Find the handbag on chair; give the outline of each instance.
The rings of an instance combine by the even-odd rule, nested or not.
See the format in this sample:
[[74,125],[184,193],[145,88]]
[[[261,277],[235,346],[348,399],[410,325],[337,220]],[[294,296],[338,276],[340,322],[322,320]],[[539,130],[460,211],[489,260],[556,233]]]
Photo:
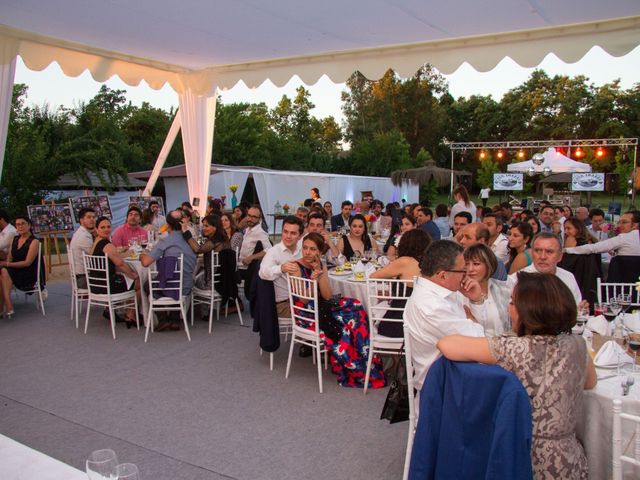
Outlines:
[[400,357],[394,369],[394,380],[391,385],[383,407],[380,419],[388,419],[390,424],[409,420],[409,397],[408,384],[406,376],[406,367],[404,351],[404,343],[399,352]]

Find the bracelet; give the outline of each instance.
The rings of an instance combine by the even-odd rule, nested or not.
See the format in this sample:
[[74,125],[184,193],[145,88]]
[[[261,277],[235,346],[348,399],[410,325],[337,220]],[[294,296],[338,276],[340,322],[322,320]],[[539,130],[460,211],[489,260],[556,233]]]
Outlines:
[[487,296],[483,293],[482,292],[480,300],[476,301],[470,300],[470,304],[471,303],[475,305],[482,305],[485,301],[487,298]]
[[188,242],[192,237],[191,231],[187,230],[183,232],[182,235],[184,239],[184,240]]

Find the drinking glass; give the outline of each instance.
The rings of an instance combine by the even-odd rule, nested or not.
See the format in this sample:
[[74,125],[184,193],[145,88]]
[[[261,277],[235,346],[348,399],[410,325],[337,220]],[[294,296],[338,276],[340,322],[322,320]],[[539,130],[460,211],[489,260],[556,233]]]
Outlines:
[[632,371],[635,373],[638,371],[637,360],[637,354],[639,349],[640,351],[640,338],[630,338],[628,342],[628,347],[633,351],[634,355],[634,362]]
[[616,299],[610,299],[609,303],[609,307],[610,311],[616,316],[614,318],[618,316],[622,309],[622,305],[619,301],[617,297]]
[[595,303],[594,306],[594,316],[596,316],[603,315],[606,310],[605,306],[606,304],[599,303]]
[[89,480],[112,480],[116,479],[116,468],[118,464],[116,455],[114,451],[110,449],[103,449],[92,452],[86,462],[86,470]]
[[116,473],[115,479],[120,480],[140,480],[139,472],[137,466],[132,463],[126,463],[117,465],[115,473]]

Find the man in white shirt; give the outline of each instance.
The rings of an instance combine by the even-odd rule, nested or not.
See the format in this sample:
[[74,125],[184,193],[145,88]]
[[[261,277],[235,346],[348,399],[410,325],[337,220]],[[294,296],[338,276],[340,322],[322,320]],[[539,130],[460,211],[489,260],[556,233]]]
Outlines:
[[598,208],[594,208],[589,211],[590,224],[587,228],[588,232],[599,241],[607,240],[609,237],[609,232],[602,229],[602,227],[605,222],[605,212]]
[[493,213],[487,213],[483,218],[482,223],[486,226],[489,231],[490,236],[488,244],[496,256],[496,258],[505,264],[509,262],[509,251],[508,238],[502,232],[502,227],[503,221],[501,216]]
[[640,255],[640,233],[638,229],[640,222],[640,212],[636,211],[632,211],[622,215],[618,223],[620,233],[615,237],[595,243],[565,249],[566,253],[577,254],[581,254],[602,253],[611,251],[618,255],[636,256]]
[[275,291],[276,309],[279,317],[291,317],[286,276],[287,273],[292,274],[297,274],[299,269],[294,260],[300,257],[300,250],[298,242],[304,230],[304,226],[301,219],[293,216],[288,216],[283,219],[282,234],[282,240],[267,251],[261,263],[259,274],[260,278],[273,282]]
[[[550,233],[539,233],[534,238],[531,251],[532,259],[532,264],[521,270],[523,271],[537,273],[546,273],[555,275],[562,280],[572,293],[578,306],[586,304],[586,299],[583,303],[581,292],[573,274],[572,273],[557,266],[562,258],[562,249],[559,238],[555,235]],[[512,291],[517,283],[517,272],[510,275],[508,281]]]
[[83,257],[83,253],[91,254],[94,241],[93,233],[95,228],[96,219],[95,210],[91,208],[81,208],[78,215],[80,226],[73,235],[70,244],[72,250],[78,288],[87,288]]
[[415,372],[415,387],[419,392],[430,367],[440,355],[436,345],[439,339],[445,336],[455,334],[470,336],[484,336],[484,329],[478,321],[486,320],[485,298],[478,283],[465,276],[466,267],[461,246],[449,240],[434,241],[426,250],[420,263],[421,275],[415,283],[412,295],[407,302],[403,317],[409,331],[412,348],[412,360]]
[[4,210],[0,210],[0,260],[4,260],[6,259],[11,248],[12,243],[14,238],[17,234],[17,230],[15,228],[10,222],[10,217]]
[[[247,268],[252,261],[260,259],[265,255],[267,250],[272,246],[267,233],[263,230],[261,225],[262,215],[261,209],[257,204],[248,209],[246,220],[247,227],[245,230],[242,243],[239,254],[239,263],[238,270],[246,272]],[[262,243],[263,250],[261,252],[253,253],[259,241]]]

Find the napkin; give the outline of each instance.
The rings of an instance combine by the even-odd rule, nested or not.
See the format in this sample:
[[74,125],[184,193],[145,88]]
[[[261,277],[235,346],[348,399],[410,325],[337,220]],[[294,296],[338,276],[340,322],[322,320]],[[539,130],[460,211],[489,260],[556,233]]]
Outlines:
[[610,335],[610,329],[611,327],[603,315],[599,315],[595,317],[590,317],[586,325],[588,329],[601,335],[602,336],[606,336]]
[[640,313],[626,313],[623,318],[623,322],[626,327],[633,332],[640,333]]
[[594,359],[595,366],[600,367],[613,367],[619,364],[629,363],[633,363],[633,358],[627,354],[625,350],[615,341],[607,341],[600,349]]

